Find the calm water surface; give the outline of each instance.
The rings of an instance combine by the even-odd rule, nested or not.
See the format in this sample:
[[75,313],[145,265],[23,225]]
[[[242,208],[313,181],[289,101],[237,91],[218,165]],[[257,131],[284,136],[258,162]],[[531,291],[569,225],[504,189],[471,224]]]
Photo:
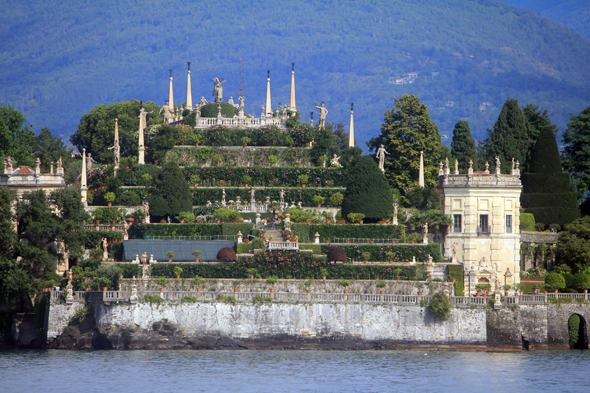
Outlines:
[[433,352],[399,351],[119,351],[47,351],[0,351],[0,392],[191,392],[195,391],[218,392],[385,392],[390,391],[413,392],[590,392],[590,351],[551,351],[508,353]]

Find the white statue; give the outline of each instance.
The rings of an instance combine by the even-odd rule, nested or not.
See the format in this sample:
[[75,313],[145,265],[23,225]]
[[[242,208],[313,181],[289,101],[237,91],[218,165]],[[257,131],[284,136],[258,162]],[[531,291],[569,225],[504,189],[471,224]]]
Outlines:
[[244,96],[240,96],[239,99],[238,111],[243,112],[244,110],[244,104],[245,98]]
[[223,89],[222,84],[227,80],[218,78],[213,78],[214,86],[213,94],[212,94],[215,98],[214,103],[223,102],[222,98],[223,96]]
[[316,106],[317,109],[319,109],[319,115],[320,117],[318,125],[319,128],[325,127],[325,123],[327,114],[328,114],[328,110],[325,107],[324,102],[322,102],[320,107]]
[[208,101],[202,96],[198,103],[198,105],[199,107],[204,106],[208,104]]
[[376,157],[379,161],[379,169],[383,172],[385,172],[384,167],[384,163],[385,155],[389,155],[389,154],[385,149],[383,144],[382,143],[379,149],[378,149],[376,153]]
[[281,189],[279,193],[280,197],[280,203],[283,204],[284,202],[284,197],[285,193],[284,189]]
[[169,102],[170,101],[166,100],[164,106],[162,106],[159,112],[159,114],[163,114],[161,113],[163,112],[165,123],[169,123],[173,121],[173,108],[170,108]]

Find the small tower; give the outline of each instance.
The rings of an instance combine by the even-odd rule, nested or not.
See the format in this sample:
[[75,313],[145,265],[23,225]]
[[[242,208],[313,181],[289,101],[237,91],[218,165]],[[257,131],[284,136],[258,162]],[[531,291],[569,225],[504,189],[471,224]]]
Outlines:
[[172,69],[169,70],[170,74],[169,91],[169,104],[171,112],[174,113],[174,109],[173,92],[173,84]]
[[270,70],[268,70],[267,73],[267,84],[266,103],[265,107],[266,109],[266,114],[268,117],[272,117],[273,115],[271,103],[271,99],[270,80]]
[[82,162],[81,179],[81,192],[82,202],[86,207],[87,205],[87,194],[88,190],[87,185],[86,161],[86,150],[84,147],[83,152]]
[[424,174],[424,166],[423,151],[420,151],[419,170],[419,187],[423,188],[425,187]]
[[187,85],[187,89],[186,108],[190,110],[194,109],[193,108],[192,101],[191,82],[191,79],[190,62],[187,62],[188,66]]
[[295,88],[295,83],[294,66],[295,62],[292,62],[292,69],[291,88],[290,99],[290,103],[289,107],[291,111],[295,112],[296,110]]
[[353,107],[354,103],[351,103],[350,120],[349,140],[349,145],[348,143],[349,148],[354,147],[354,124],[353,111]]

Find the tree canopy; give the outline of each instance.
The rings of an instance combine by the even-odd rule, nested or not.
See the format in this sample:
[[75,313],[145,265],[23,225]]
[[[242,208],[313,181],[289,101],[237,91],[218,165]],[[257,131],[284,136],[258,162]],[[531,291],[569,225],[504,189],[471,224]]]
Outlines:
[[24,124],[26,120],[21,112],[13,108],[10,106],[0,106],[0,158],[5,159],[10,156],[14,165],[26,165],[34,168],[35,160],[31,153],[31,148],[36,145],[36,135],[34,131]]
[[471,135],[470,127],[468,122],[464,120],[459,120],[455,125],[453,132],[453,138],[451,144],[451,154],[458,162],[459,169],[461,173],[467,173],[469,166],[469,162],[472,161],[474,170],[479,170],[478,165],[478,158],[475,141]]
[[556,248],[556,264],[564,264],[568,266],[575,272],[583,271],[590,266],[590,215],[577,220],[566,226],[566,230],[560,234]]
[[393,214],[393,206],[392,194],[387,179],[370,156],[361,156],[353,160],[348,175],[348,180],[342,204],[342,216],[345,217],[350,213],[361,213],[365,215],[365,219],[371,221],[377,221],[390,218]]
[[163,166],[150,187],[148,200],[150,204],[150,214],[156,217],[161,218],[168,216],[175,217],[181,212],[192,212],[192,194],[188,184],[185,180],[182,172],[177,164],[173,163],[167,163]]
[[395,104],[391,110],[386,110],[384,121],[381,127],[381,135],[367,143],[371,151],[376,151],[382,143],[388,154],[384,161],[385,174],[392,187],[404,193],[408,188],[418,186],[420,150],[424,153],[425,184],[431,187],[435,187],[438,174],[438,164],[445,154],[437,126],[431,121],[427,106],[421,103],[419,99],[412,95],[405,95],[399,98],[394,98]]
[[563,139],[564,147],[562,155],[563,161],[563,166],[565,170],[570,172],[578,191],[579,200],[585,197],[590,200],[588,193],[590,190],[590,106],[580,112],[577,116],[571,114],[567,129],[563,132]]

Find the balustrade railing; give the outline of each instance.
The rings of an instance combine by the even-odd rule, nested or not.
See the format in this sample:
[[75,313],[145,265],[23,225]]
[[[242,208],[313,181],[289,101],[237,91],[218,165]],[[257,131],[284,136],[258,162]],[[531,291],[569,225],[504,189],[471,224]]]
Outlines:
[[231,118],[217,117],[212,118],[197,118],[195,128],[200,129],[207,128],[212,126],[219,125],[231,128],[236,128],[240,127],[247,128],[257,128],[263,126],[276,126],[282,129],[286,129],[286,121],[281,118],[258,118],[236,117]]
[[299,250],[299,243],[297,242],[268,242],[267,250]]

